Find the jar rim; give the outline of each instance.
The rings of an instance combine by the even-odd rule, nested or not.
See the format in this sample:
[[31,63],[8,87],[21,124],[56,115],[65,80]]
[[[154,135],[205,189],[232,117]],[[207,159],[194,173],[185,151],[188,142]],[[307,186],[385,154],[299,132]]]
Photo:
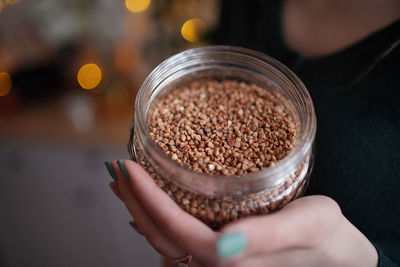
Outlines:
[[[188,189],[202,193],[232,193],[232,188],[238,189],[246,191],[250,184],[262,186],[260,188],[277,183],[279,175],[289,169],[294,165],[299,166],[307,155],[311,151],[316,132],[316,118],[312,101],[310,96],[303,82],[288,68],[281,63],[271,57],[259,52],[250,49],[234,46],[216,45],[214,46],[206,46],[183,51],[168,58],[158,65],[148,76],[140,88],[136,97],[135,106],[134,123],[132,130],[141,143],[147,140],[143,149],[145,153],[151,155],[151,160],[156,161],[157,165],[161,166],[170,172],[170,176],[174,177],[174,182]],[[231,55],[237,55],[257,61],[258,64],[262,64],[277,71],[293,85],[298,91],[306,112],[306,128],[301,138],[296,140],[294,147],[290,153],[278,161],[272,166],[267,167],[255,172],[246,174],[239,176],[213,175],[196,172],[185,167],[180,166],[163,152],[151,138],[148,130],[147,119],[147,110],[148,104],[145,100],[145,89],[152,85],[160,86],[167,78],[163,76],[170,76],[175,71],[179,71],[179,68],[174,68],[180,62],[187,62],[188,58],[193,58],[210,53],[219,54],[227,53]],[[131,136],[130,145],[133,145],[133,136]],[[192,181],[192,183],[188,183],[188,177]]]

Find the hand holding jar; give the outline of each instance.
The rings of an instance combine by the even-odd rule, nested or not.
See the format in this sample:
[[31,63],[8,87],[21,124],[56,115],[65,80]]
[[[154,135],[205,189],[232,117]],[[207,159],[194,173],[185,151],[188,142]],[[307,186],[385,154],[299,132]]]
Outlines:
[[342,214],[339,207],[332,199],[322,196],[311,196],[301,198],[290,203],[279,211],[272,214],[245,218],[224,226],[220,232],[215,232],[199,220],[183,211],[168,195],[157,186],[152,178],[137,164],[128,160],[118,162],[112,161],[110,166],[115,173],[111,172],[117,181],[110,184],[115,194],[122,200],[133,217],[138,231],[145,236],[157,252],[171,260],[184,257],[189,254],[193,257],[189,266],[376,266],[377,260],[377,253],[372,245]]

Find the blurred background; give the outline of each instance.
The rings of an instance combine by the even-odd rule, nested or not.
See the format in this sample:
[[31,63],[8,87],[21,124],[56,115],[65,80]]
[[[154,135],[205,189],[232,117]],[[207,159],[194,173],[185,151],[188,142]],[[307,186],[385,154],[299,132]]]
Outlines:
[[104,160],[129,158],[126,148],[133,116],[135,96],[141,84],[152,69],[169,56],[186,49],[209,44],[218,25],[220,6],[219,0],[7,0],[0,0],[0,266],[160,266],[160,258],[140,235],[132,230],[129,225],[130,216],[108,187],[109,177],[104,166]]

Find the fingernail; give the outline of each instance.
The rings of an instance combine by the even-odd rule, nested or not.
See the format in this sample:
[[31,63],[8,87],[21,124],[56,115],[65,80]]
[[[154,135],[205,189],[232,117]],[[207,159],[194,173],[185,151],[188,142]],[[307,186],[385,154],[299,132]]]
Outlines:
[[125,168],[122,160],[118,160],[117,163],[121,171],[127,180],[129,181],[129,176]]
[[104,162],[107,169],[110,175],[114,181],[117,181],[117,175],[115,171],[112,166],[111,162],[107,160],[107,161]]
[[224,235],[220,238],[219,239],[217,243],[217,252],[218,254],[221,259],[226,259],[231,257],[241,252],[246,248],[247,242],[246,238],[244,234],[239,232],[235,232],[237,233],[232,233]]

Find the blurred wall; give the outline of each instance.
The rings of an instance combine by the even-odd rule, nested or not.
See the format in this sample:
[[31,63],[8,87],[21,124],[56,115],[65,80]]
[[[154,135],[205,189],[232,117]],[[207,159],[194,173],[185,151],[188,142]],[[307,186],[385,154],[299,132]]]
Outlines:
[[120,201],[116,198],[108,187],[110,179],[103,164],[105,159],[127,158],[124,147],[67,146],[62,144],[37,143],[12,141],[5,143],[3,139],[0,143],[0,254],[0,266],[144,266],[159,266],[160,259],[158,255],[147,243],[144,238],[136,233],[128,223],[132,218]]

